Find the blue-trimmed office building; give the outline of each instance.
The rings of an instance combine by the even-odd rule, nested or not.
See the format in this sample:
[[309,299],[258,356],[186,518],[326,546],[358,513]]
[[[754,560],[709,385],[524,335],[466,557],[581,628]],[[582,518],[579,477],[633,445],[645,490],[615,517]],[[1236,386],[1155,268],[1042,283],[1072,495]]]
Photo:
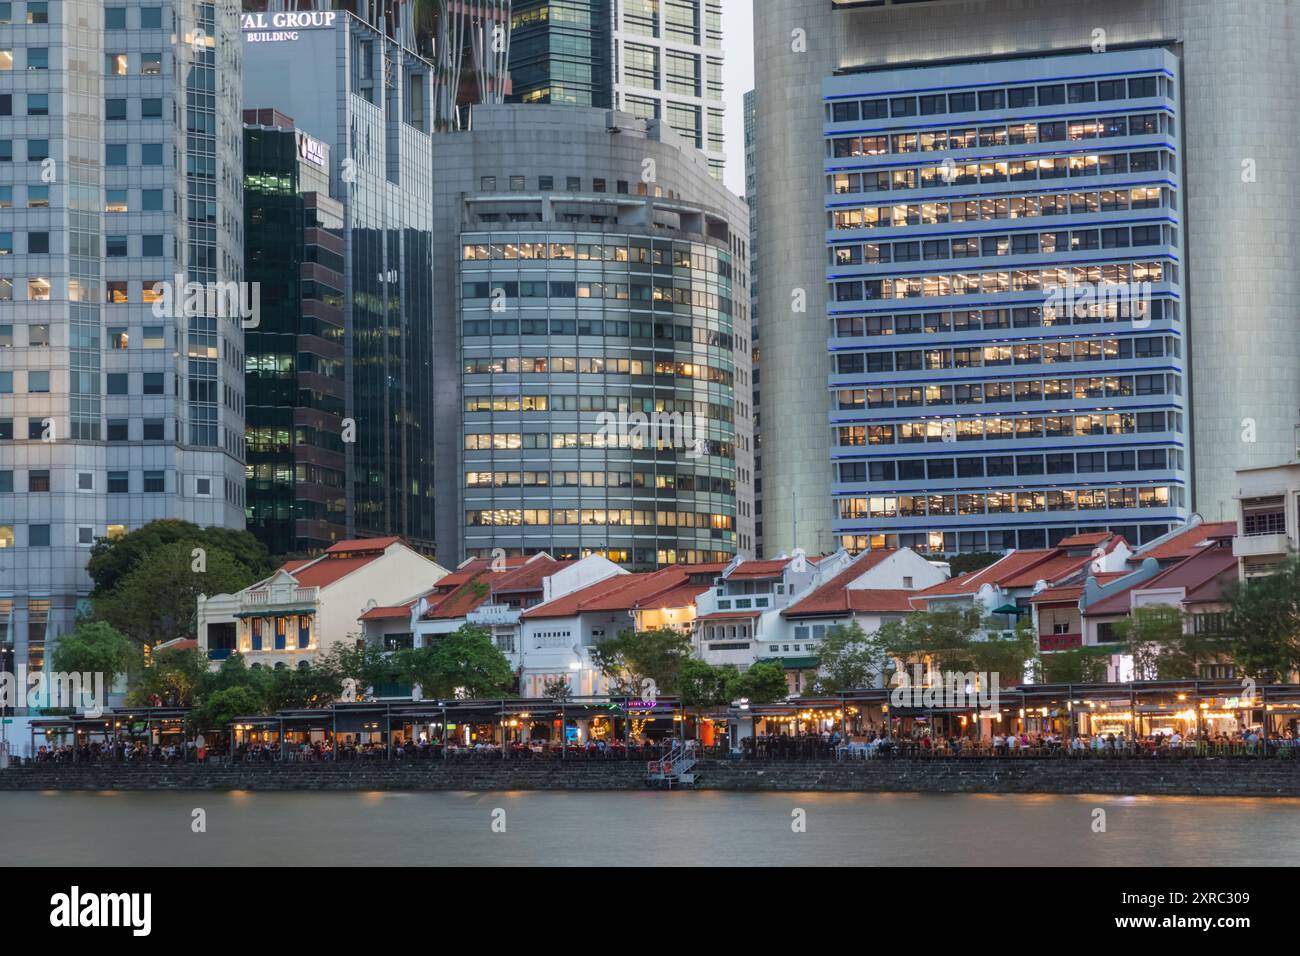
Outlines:
[[1153,539],[1190,514],[1178,58],[1162,45],[1088,53],[951,62],[921,67],[840,72],[824,81],[826,256],[833,523],[836,542],[850,548],[901,547],[944,553],[1050,546],[1076,532],[1107,529],[1138,543]]

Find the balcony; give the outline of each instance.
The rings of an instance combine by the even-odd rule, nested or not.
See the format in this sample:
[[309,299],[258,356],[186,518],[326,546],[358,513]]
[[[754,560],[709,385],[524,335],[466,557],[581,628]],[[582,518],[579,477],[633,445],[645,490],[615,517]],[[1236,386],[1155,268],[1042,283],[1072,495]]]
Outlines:
[[1290,549],[1288,537],[1285,533],[1266,533],[1233,537],[1233,553],[1236,558],[1249,558],[1286,555]]
[[278,585],[271,587],[246,593],[243,597],[244,607],[266,608],[289,607],[314,607],[318,597],[319,587],[300,587],[289,585]]
[[1040,651],[1061,651],[1081,647],[1083,642],[1081,634],[1040,634]]

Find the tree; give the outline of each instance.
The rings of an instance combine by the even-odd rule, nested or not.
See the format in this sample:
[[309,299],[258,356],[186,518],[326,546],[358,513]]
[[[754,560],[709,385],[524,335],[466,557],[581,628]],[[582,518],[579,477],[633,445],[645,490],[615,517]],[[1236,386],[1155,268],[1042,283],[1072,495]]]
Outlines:
[[1226,586],[1223,597],[1226,604],[1219,649],[1233,660],[1240,672],[1262,682],[1285,682],[1300,666],[1300,559],[1293,559],[1273,574],[1247,578],[1244,582],[1232,581]]
[[899,620],[886,623],[878,633],[879,644],[885,656],[907,662],[928,659],[934,671],[974,672],[977,654],[974,645],[983,628],[983,618],[980,610],[973,607],[952,607],[910,614]]
[[729,685],[739,674],[733,665],[716,666],[695,658],[688,658],[681,665],[678,681],[678,690],[683,704],[688,707],[699,708],[717,707],[728,704],[733,698],[729,692]]
[[420,686],[425,697],[447,698],[459,695],[469,698],[505,697],[513,693],[515,677],[506,657],[493,643],[487,629],[463,624],[457,631],[434,639],[432,646],[395,652],[392,657],[395,669],[402,678]]
[[152,654],[148,664],[141,669],[137,685],[131,696],[136,703],[159,703],[163,705],[185,707],[192,706],[207,674],[206,659],[195,650],[187,649],[169,649]]
[[268,713],[286,709],[304,709],[328,706],[339,698],[342,688],[341,681],[325,669],[316,667],[298,668],[279,667],[261,671],[266,675],[261,697],[262,710]]
[[[121,537],[97,539],[91,550],[87,570],[94,584],[92,598],[104,597],[113,591],[128,574],[145,562],[158,550],[168,545],[184,542],[209,552],[220,551],[245,568],[249,582],[265,577],[272,569],[266,549],[250,532],[221,528],[202,528],[192,523],[175,519],[164,519],[151,522]],[[213,589],[205,593],[219,593]]]
[[689,635],[670,627],[637,632],[623,632],[616,637],[600,641],[591,650],[592,661],[609,681],[612,693],[633,696],[643,693],[648,681],[652,681],[656,694],[675,694],[678,690],[682,666],[691,655],[691,641]]
[[1010,686],[1022,683],[1025,678],[1026,666],[1032,663],[1036,671],[1039,654],[1037,633],[1031,616],[1025,616],[1019,620],[1013,633],[1009,637],[1000,632],[986,632],[985,640],[975,640],[970,643],[970,652],[974,665],[973,670],[987,674],[998,674],[999,683]]
[[855,620],[848,626],[838,624],[828,628],[819,650],[819,666],[809,688],[812,693],[827,694],[876,686],[877,678],[884,675],[886,667],[886,653],[877,633],[869,638]]
[[115,677],[121,674],[133,674],[139,670],[142,660],[141,647],[105,622],[79,621],[73,632],[60,637],[51,659],[54,671],[66,673],[103,673],[106,686],[111,686]]
[[764,704],[786,699],[790,693],[783,666],[778,660],[758,661],[742,672],[735,672],[730,675],[726,685],[727,700],[747,698],[751,704]]
[[1106,682],[1107,668],[1114,651],[1110,646],[1096,646],[1083,646],[1064,651],[1043,654],[1041,658],[1043,681],[1050,683],[1082,684]]
[[556,701],[567,701],[572,695],[572,688],[567,677],[560,676],[548,680],[544,683],[543,692],[545,696]]
[[1005,556],[1001,553],[989,552],[970,552],[951,556],[948,561],[952,577],[954,577],[980,570],[991,565]]
[[136,640],[151,645],[179,638],[196,638],[197,595],[235,592],[254,582],[254,576],[246,567],[218,548],[206,552],[204,569],[196,572],[191,541],[175,541],[152,550],[135,566],[117,581],[112,590],[94,599],[95,616]]
[[264,713],[262,703],[251,688],[242,686],[232,686],[215,690],[206,696],[204,700],[191,711],[189,719],[194,731],[224,731],[227,725],[237,717]]
[[392,655],[376,645],[363,642],[342,641],[331,646],[317,666],[337,679],[341,690],[344,680],[353,679],[361,691],[391,682],[397,677],[398,671]]
[[1177,608],[1161,604],[1136,608],[1128,618],[1116,624],[1115,631],[1127,644],[1127,651],[1132,657],[1135,680],[1164,680],[1193,678],[1197,676],[1199,664],[1215,657],[1209,641],[1201,636],[1186,632],[1184,614]]

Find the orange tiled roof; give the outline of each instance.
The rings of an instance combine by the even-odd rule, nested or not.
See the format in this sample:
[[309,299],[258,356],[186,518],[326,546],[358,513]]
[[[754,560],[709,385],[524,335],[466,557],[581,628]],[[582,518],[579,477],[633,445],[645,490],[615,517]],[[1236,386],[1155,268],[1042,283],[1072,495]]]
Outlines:
[[411,609],[411,604],[394,606],[379,606],[366,611],[358,620],[377,620],[404,619],[409,617]]
[[1218,581],[1229,572],[1235,572],[1236,559],[1229,548],[1201,548],[1153,577],[1134,585],[1089,606],[1085,612],[1088,616],[1128,613],[1131,609],[1133,592],[1172,588],[1183,589],[1188,602],[1217,601],[1219,594]]
[[1083,568],[1093,560],[1091,555],[1072,555],[1057,554],[1045,560],[1028,566],[1008,577],[1001,578],[997,583],[1004,588],[1015,588],[1032,587],[1040,580],[1046,581],[1049,585]]
[[[781,616],[798,616],[845,612],[852,609],[848,586],[868,571],[896,553],[897,549],[874,549],[865,552],[854,560],[847,568],[783,611]],[[909,610],[911,606],[905,606],[902,610]],[[907,591],[909,596],[917,592]],[[864,592],[870,589],[857,589]]]
[[984,583],[997,584],[1020,574],[1058,554],[1054,549],[1031,549],[1012,551],[988,567],[953,578],[916,593],[913,597],[923,600],[933,597],[958,596],[976,593]]
[[783,559],[757,560],[749,560],[743,562],[730,572],[728,579],[760,578],[780,576],[793,558],[785,558]]
[[1111,538],[1111,532],[1099,531],[1095,532],[1080,533],[1070,536],[1060,541],[1056,547],[1063,548],[1094,547]]
[[696,619],[699,621],[735,620],[746,619],[752,619],[759,616],[761,612],[757,610],[752,610],[748,611],[736,611],[716,612],[701,616]]
[[1133,557],[1137,562],[1150,556],[1159,560],[1166,560],[1188,556],[1206,545],[1209,540],[1216,538],[1230,537],[1235,535],[1237,527],[1235,522],[1215,522],[1196,525],[1164,541],[1144,549],[1139,549]]

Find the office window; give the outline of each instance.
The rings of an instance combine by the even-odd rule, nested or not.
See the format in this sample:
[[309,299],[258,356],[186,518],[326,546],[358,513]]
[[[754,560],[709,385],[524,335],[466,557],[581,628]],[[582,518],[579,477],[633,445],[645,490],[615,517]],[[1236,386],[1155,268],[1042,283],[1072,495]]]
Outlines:
[[126,30],[126,7],[112,7],[105,9],[104,13],[105,19],[105,30]]
[[141,164],[147,166],[161,166],[163,163],[163,145],[160,143],[145,143],[141,145]]
[[509,177],[510,191],[525,191],[525,177],[521,175],[513,175]]
[[47,70],[49,67],[49,57],[47,48],[29,48],[27,51],[27,68],[29,71],[40,70]]
[[161,75],[162,71],[162,54],[158,52],[150,52],[141,54],[141,75]]
[[91,546],[94,542],[94,531],[93,526],[78,526],[77,531],[78,546]]
[[111,494],[129,494],[129,472],[125,471],[109,471],[107,477],[107,491]]
[[110,143],[105,145],[105,165],[110,167],[115,166],[127,166],[127,144]]
[[11,208],[13,203],[13,187],[9,185],[0,185],[0,209]]
[[141,209],[144,211],[163,211],[163,191],[160,189],[145,189],[141,191]]
[[10,348],[14,346],[13,337],[13,324],[4,324],[0,326],[0,348]]
[[34,548],[45,548],[50,546],[51,537],[50,524],[33,524],[28,526],[28,546]]
[[105,65],[106,74],[112,76],[126,76],[128,72],[128,53],[109,53],[105,55]]
[[29,0],[26,5],[26,23],[29,25],[43,25],[48,24],[48,3],[43,0]]
[[27,115],[32,116],[47,116],[49,112],[48,104],[49,100],[48,94],[43,93],[35,94],[27,94]]
[[49,254],[49,236],[48,232],[32,232],[28,234],[28,254]]
[[106,302],[109,304],[124,304],[129,301],[128,292],[128,283],[124,280],[111,280],[106,283]]
[[143,426],[143,441],[161,441],[165,440],[165,424],[163,419],[145,419]]
[[566,179],[566,190],[572,192],[577,192],[581,190],[581,177],[569,176]]
[[34,347],[46,347],[50,345],[49,330],[49,325],[46,323],[28,324],[28,345]]
[[143,328],[142,345],[144,349],[161,349],[165,347],[165,331],[164,327],[147,327]]
[[32,139],[27,141],[27,160],[30,162],[39,162],[49,157],[49,141],[46,139]]
[[50,372],[44,370],[40,371],[28,371],[28,393],[35,394],[42,394],[50,392]]
[[12,94],[0,94],[0,117],[12,115]]
[[149,29],[162,29],[162,7],[142,7],[140,11],[140,27],[142,30]]
[[105,119],[108,121],[127,121],[127,100],[124,98],[108,98],[105,102]]
[[161,118],[162,114],[162,98],[143,98],[141,101],[141,115],[142,119],[155,118]]
[[143,376],[143,394],[148,395],[160,395],[164,394],[164,373],[160,372],[146,372]]
[[122,258],[128,256],[128,237],[125,235],[109,235],[105,237],[105,253],[107,257],[114,258]]
[[8,25],[12,23],[12,4],[9,2],[0,2],[0,25]]
[[143,235],[142,242],[141,255],[147,257],[159,257],[163,255],[163,235]]
[[0,394],[13,394],[13,389],[14,373],[10,371],[0,371]]
[[51,489],[50,486],[51,474],[49,470],[33,470],[28,472],[28,493],[49,493]]
[[145,493],[161,493],[165,492],[165,476],[163,471],[144,471],[143,489]]
[[77,477],[77,491],[94,491],[93,472],[78,472]]
[[107,213],[124,213],[129,211],[128,202],[128,190],[124,189],[105,189],[105,207],[104,211]]
[[49,206],[49,186],[28,185],[27,190],[27,206],[30,208],[41,208]]
[[106,439],[110,442],[124,442],[128,440],[128,421],[125,419],[109,419],[107,423]]
[[539,191],[550,191],[554,189],[554,177],[549,175],[545,175],[538,178],[538,185]]
[[13,477],[15,473],[11,470],[2,470],[0,473],[0,493],[12,493],[14,490],[14,482]]
[[195,496],[210,497],[211,493],[212,479],[208,477],[196,477],[195,482]]
[[110,327],[107,331],[109,345],[112,350],[124,350],[128,348],[129,342],[129,338],[127,329],[123,327]]

